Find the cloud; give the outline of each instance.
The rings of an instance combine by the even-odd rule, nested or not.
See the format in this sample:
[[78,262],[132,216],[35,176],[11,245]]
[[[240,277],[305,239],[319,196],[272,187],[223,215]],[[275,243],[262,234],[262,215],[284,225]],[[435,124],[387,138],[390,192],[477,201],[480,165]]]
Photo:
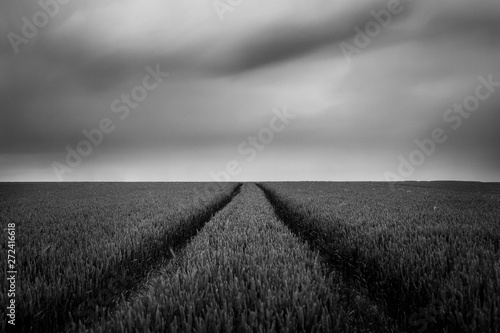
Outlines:
[[[75,179],[99,178],[98,169],[119,170],[121,179],[135,179],[143,166],[134,167],[135,161],[141,152],[147,161],[161,163],[150,174],[153,179],[165,179],[161,172],[169,165],[168,177],[185,179],[191,168],[200,180],[212,169],[235,157],[237,144],[266,125],[272,108],[286,105],[300,116],[295,124],[279,135],[255,167],[247,166],[248,178],[255,179],[267,168],[282,170],[290,179],[301,177],[300,172],[330,179],[329,172],[374,179],[396,163],[398,155],[412,151],[414,139],[423,137],[442,122],[442,112],[474,90],[479,75],[500,74],[497,64],[500,57],[498,2],[483,0],[471,3],[467,0],[402,2],[405,10],[348,65],[338,44],[343,41],[353,42],[356,26],[361,28],[373,18],[371,11],[386,8],[387,1],[292,2],[283,0],[244,2],[221,23],[210,2],[114,0],[71,3],[17,55],[12,54],[7,38],[0,41],[0,103],[0,158],[16,161],[1,166],[6,179],[22,179],[14,170],[36,177],[36,169],[47,173],[45,179],[51,178],[50,161],[63,160],[66,145],[75,145],[82,137],[82,130],[94,128],[103,117],[111,117],[118,127],[87,161]],[[500,101],[497,95],[484,104],[428,164],[435,174],[445,174],[440,165],[455,166],[469,158],[484,164],[484,175],[491,178],[500,167],[496,152],[500,141],[496,129]],[[111,110],[111,102],[142,82],[146,67],[158,65],[172,75],[121,123]],[[0,3],[0,12],[9,14],[0,26],[0,32],[20,31],[20,17],[32,15],[39,8],[33,1]],[[295,169],[285,167],[294,162],[294,156],[306,156],[310,161]],[[120,155],[134,171],[119,169],[120,159]],[[469,167],[459,175],[473,174],[474,167]],[[365,166],[359,166],[363,161],[372,168],[364,173]],[[183,157],[190,161],[183,171]],[[422,178],[430,172],[422,169]]]

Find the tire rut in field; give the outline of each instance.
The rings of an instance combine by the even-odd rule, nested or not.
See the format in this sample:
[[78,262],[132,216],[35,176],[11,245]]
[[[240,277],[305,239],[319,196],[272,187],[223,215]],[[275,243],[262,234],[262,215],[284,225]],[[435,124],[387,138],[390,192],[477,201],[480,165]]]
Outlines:
[[[225,197],[221,200],[207,207],[203,213],[193,217],[185,222],[189,227],[173,235],[165,235],[163,241],[150,251],[160,254],[154,257],[154,260],[146,263],[139,263],[133,256],[125,262],[120,262],[110,267],[104,275],[99,284],[107,287],[105,291],[111,290],[113,297],[108,299],[108,304],[103,304],[99,299],[102,295],[103,290],[92,290],[89,297],[84,300],[80,300],[84,305],[83,309],[68,309],[68,311],[75,311],[81,315],[73,316],[69,315],[61,318],[61,326],[58,328],[67,331],[72,331],[72,325],[82,321],[86,326],[97,320],[102,316],[106,316],[116,308],[117,304],[121,297],[128,298],[134,291],[138,290],[149,274],[170,259],[190,242],[213,216],[224,208],[240,193],[242,184],[240,182],[235,188],[232,193]],[[95,305],[102,306],[102,312],[98,313],[95,310]]]
[[[278,219],[263,191],[254,184],[245,184],[240,194],[226,207],[217,214],[183,250],[181,255],[167,264],[162,272],[149,281],[149,286],[119,308],[107,321],[98,324],[90,332],[135,332],[138,328],[152,332],[160,331],[237,332],[319,332],[348,331],[350,314],[343,308],[338,306],[339,300],[337,277],[324,277],[316,255]],[[358,330],[367,332],[376,330]]]
[[317,246],[317,240],[314,235],[317,231],[311,230],[305,232],[297,227],[300,222],[301,217],[292,215],[278,197],[263,185],[259,183],[255,184],[262,190],[273,209],[276,216],[296,237],[307,244],[311,250],[318,252],[323,265],[323,274],[327,277],[332,274],[339,273],[343,276],[344,290],[346,302],[348,307],[359,313],[358,320],[365,325],[370,325],[381,331],[392,331],[397,332],[401,331],[396,319],[391,315],[386,306],[379,301],[371,297],[365,286],[356,279],[353,279],[351,272],[346,271],[337,265],[330,255],[321,246]]

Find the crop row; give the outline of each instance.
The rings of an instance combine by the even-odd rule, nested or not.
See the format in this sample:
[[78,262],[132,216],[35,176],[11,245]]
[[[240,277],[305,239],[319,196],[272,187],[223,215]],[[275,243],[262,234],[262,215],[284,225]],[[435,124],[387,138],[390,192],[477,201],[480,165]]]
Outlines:
[[[0,224],[16,223],[17,307],[16,324],[18,331],[54,331],[62,328],[70,322],[92,321],[113,305],[116,299],[133,288],[163,259],[193,236],[213,214],[229,202],[237,184],[231,184],[218,190],[199,195],[205,189],[201,184],[161,183],[152,184],[84,183],[62,184],[1,184],[0,189]],[[7,304],[7,294],[3,283],[0,303]],[[2,252],[6,253],[6,242],[2,242]],[[3,269],[1,279],[5,281]]]
[[153,332],[157,331],[180,332],[317,332],[354,331],[351,321],[353,313],[343,305],[340,276],[336,275],[324,276],[317,255],[291,233],[276,217],[262,191],[252,184],[243,185],[241,193],[212,219],[185,248],[180,256],[167,264],[159,275],[149,281],[148,287],[131,300],[120,305],[116,313],[107,321],[94,326],[91,332]]
[[392,190],[387,184],[373,183],[267,183],[261,185],[278,214],[296,234],[307,240],[327,258],[331,266],[339,268],[345,277],[369,289],[373,297],[384,300],[388,311],[401,325],[411,331],[495,332],[500,326],[500,254],[499,250],[500,232],[500,209],[498,192],[490,193],[444,190],[437,188],[397,186]]

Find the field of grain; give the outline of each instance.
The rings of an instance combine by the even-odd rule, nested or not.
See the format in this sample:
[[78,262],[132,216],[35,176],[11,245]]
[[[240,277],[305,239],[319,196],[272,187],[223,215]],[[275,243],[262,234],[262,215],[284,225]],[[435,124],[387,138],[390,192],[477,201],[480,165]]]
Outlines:
[[[16,330],[24,332],[56,331],[67,332],[348,332],[497,332],[500,324],[500,186],[496,184],[462,183],[400,183],[390,186],[384,183],[290,183],[253,184],[155,183],[0,184],[0,220],[3,226],[16,223],[17,292],[16,297]],[[0,298],[1,304],[7,304],[7,286],[4,282]],[[2,237],[2,256],[7,253],[7,237]],[[4,268],[1,278],[6,281]]]
[[392,186],[382,183],[273,183],[261,185],[279,216],[299,237],[307,241],[322,254],[329,266],[341,271],[344,277],[358,287],[367,290],[371,298],[381,301],[387,314],[396,320],[400,328],[418,331],[481,332],[497,332],[500,326],[500,188],[497,184],[462,183],[455,182],[417,183],[402,183]]
[[[96,320],[108,309],[112,307],[121,294],[135,288],[155,266],[171,256],[171,252],[183,244],[196,233],[213,214],[230,200],[238,185],[229,184],[218,191],[204,191],[206,185],[190,183],[127,183],[79,183],[75,184],[4,184],[0,186],[0,220],[3,226],[15,222],[16,230],[17,302],[17,329],[23,331],[52,331],[64,328],[68,322],[79,321],[90,322]],[[6,284],[2,284],[1,303],[7,304]],[[2,238],[2,255],[7,253],[6,238]],[[5,270],[2,270],[1,280],[5,282]]]

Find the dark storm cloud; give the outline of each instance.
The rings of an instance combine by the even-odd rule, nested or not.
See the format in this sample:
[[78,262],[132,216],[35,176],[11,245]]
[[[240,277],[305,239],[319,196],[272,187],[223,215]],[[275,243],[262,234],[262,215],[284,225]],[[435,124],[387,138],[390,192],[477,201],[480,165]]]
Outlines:
[[490,1],[471,2],[461,2],[453,3],[453,1],[444,2],[447,4],[434,18],[431,22],[432,27],[430,33],[434,30],[446,30],[458,32],[463,32],[479,30],[485,32],[497,32],[500,27],[500,21],[498,20],[500,4],[495,1]]
[[[292,59],[324,47],[337,47],[337,56],[343,56],[338,45],[344,41],[353,44],[352,40],[356,35],[355,26],[363,30],[368,22],[375,21],[372,11],[379,12],[387,9],[389,1],[372,1],[340,15],[331,14],[309,25],[282,23],[262,28],[252,32],[247,36],[241,37],[224,52],[226,56],[222,56],[222,67],[227,66],[221,71],[236,72],[250,70]],[[416,17],[417,24],[416,28],[429,38],[436,38],[438,34],[453,35],[462,35],[477,34],[473,37],[478,39],[478,43],[494,43],[500,32],[499,5],[491,2],[487,7],[476,4],[459,4],[450,11],[451,4],[447,0],[448,6],[439,12],[439,0],[435,3],[422,1],[422,11],[435,12],[430,22],[421,21]],[[404,32],[396,30],[382,31],[381,36],[376,38],[384,40],[369,47],[367,51],[375,51],[380,47],[388,47],[397,43],[405,43],[411,40]],[[401,14],[392,15],[391,26],[413,15],[413,8],[417,6],[415,2],[401,1],[399,7]]]
[[[303,24],[291,22],[282,22],[259,28],[237,37],[228,45],[221,43],[221,52],[214,55],[210,60],[215,62],[217,69],[224,73],[235,73],[254,69],[292,59],[325,47],[336,47],[336,56],[343,56],[339,47],[340,42],[347,42],[353,44],[353,39],[356,35],[355,26],[363,31],[368,22],[376,21],[372,13],[387,10],[389,1],[372,1],[363,3],[348,11],[340,13],[329,12],[310,24]],[[366,51],[375,51],[381,47],[389,47],[397,43],[406,43],[416,38],[435,38],[440,35],[461,35],[476,34],[479,43],[483,39],[490,39],[486,42],[493,43],[500,32],[500,23],[498,11],[498,4],[484,0],[481,4],[460,2],[451,4],[449,0],[441,1],[422,1],[418,3],[401,0],[398,8],[402,12],[391,16],[391,22],[387,32],[383,30],[380,37],[376,37],[376,45],[371,45]],[[414,15],[416,35],[393,27]],[[419,7],[420,11],[427,14],[422,17],[419,12],[415,13],[414,7]],[[440,2],[444,2],[444,6],[440,6]]]
[[[250,70],[287,61],[325,47],[337,46],[344,41],[350,41],[357,33],[354,27],[364,28],[367,22],[375,20],[372,12],[388,11],[388,4],[393,1],[374,1],[363,1],[351,4],[345,10],[331,9],[326,4],[321,8],[324,12],[311,22],[306,23],[300,22],[280,22],[256,28],[249,32],[236,36],[229,45],[222,43],[220,52],[214,51],[214,55],[209,60],[215,62],[215,67],[223,73],[231,74]],[[391,23],[395,24],[400,20],[411,15],[413,6],[411,2],[403,1],[396,7],[402,11],[398,15],[391,15]],[[340,49],[336,49],[336,56],[341,55]]]
[[[0,156],[12,161],[1,165],[11,176],[16,164],[35,174],[41,163],[29,163],[30,158],[43,161],[62,160],[67,145],[74,146],[82,137],[82,130],[94,128],[102,118],[115,116],[109,107],[112,101],[142,82],[146,66],[159,66],[172,75],[135,110],[126,121],[117,123],[117,129],[88,161],[103,166],[110,162],[114,151],[125,151],[132,166],[137,162],[136,152],[150,152],[150,161],[156,161],[160,153],[170,157],[161,163],[172,164],[172,175],[177,168],[186,174],[193,165],[183,166],[181,156],[187,155],[203,178],[205,160],[209,168],[236,157],[235,147],[249,135],[255,135],[269,120],[272,108],[287,105],[301,118],[273,142],[277,165],[293,163],[292,147],[313,159],[306,166],[321,173],[335,160],[347,161],[338,171],[347,170],[367,156],[366,163],[380,169],[391,168],[398,155],[411,152],[413,139],[426,136],[428,131],[442,124],[442,113],[473,90],[478,75],[494,74],[500,80],[497,64],[500,57],[498,38],[500,33],[498,4],[493,1],[401,1],[403,10],[348,67],[339,45],[343,41],[352,43],[356,27],[362,28],[374,18],[370,12],[387,8],[387,1],[316,3],[314,17],[285,11],[289,2],[281,1],[272,4],[255,2],[237,8],[226,21],[220,22],[210,5],[200,5],[194,0],[181,3],[155,0],[143,4],[135,0],[85,4],[73,3],[15,56],[6,37],[0,43],[0,103]],[[500,168],[497,147],[500,98],[492,97],[442,149],[430,164],[460,154],[459,162],[473,157],[491,170]],[[12,14],[0,26],[1,33],[20,30],[20,17],[38,10],[35,2],[19,1],[0,4],[0,12]],[[263,157],[263,161],[255,170],[268,164],[273,165],[273,157]],[[274,19],[259,19],[261,11]],[[53,177],[49,162],[47,180]]]

